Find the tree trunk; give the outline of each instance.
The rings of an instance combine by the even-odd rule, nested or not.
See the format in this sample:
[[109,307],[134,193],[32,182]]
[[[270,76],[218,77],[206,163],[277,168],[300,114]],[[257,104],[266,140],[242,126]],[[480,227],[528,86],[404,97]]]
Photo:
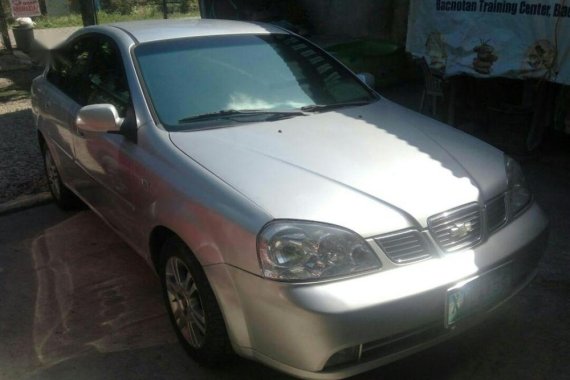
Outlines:
[[12,51],[12,47],[11,42],[9,36],[7,22],[6,14],[4,8],[3,0],[0,0],[0,33],[2,37],[3,43],[8,51],[10,52]]
[[46,0],[39,0],[39,2],[40,10],[41,14],[45,16],[47,13],[47,9]]
[[95,25],[96,23],[95,13],[93,1],[91,0],[80,0],[80,6],[83,24],[84,26]]

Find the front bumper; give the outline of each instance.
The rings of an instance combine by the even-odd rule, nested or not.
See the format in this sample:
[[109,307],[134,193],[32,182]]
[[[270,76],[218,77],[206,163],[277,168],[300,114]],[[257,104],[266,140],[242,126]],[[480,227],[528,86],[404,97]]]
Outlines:
[[[475,248],[418,263],[354,278],[323,283],[303,284],[289,284],[267,280],[227,265],[214,265],[205,268],[223,311],[234,348],[240,355],[255,359],[295,376],[319,379],[343,378],[380,366],[428,347],[459,333],[481,320],[492,310],[522,289],[533,277],[547,238],[547,221],[539,207],[534,203],[525,213]],[[466,279],[483,274],[506,263],[512,267],[513,279],[507,293],[487,308],[446,329],[444,321],[446,296],[449,288]],[[359,358],[338,366],[326,366],[330,358],[341,350],[355,347]]]

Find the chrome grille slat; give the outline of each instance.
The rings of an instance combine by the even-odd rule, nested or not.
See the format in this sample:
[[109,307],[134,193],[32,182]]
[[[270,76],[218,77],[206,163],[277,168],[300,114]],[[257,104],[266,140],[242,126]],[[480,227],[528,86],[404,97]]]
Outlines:
[[[451,233],[449,232],[444,232],[440,234],[439,233],[440,239],[438,240],[443,241],[454,240],[452,236],[451,238]],[[472,224],[473,230],[480,230],[480,227],[478,226],[473,226]]]
[[415,237],[416,236],[407,236],[403,238],[392,239],[387,242],[391,245],[396,245],[405,244],[409,242],[413,242],[417,240]]
[[427,243],[421,233],[417,230],[406,230],[397,233],[381,236],[374,239],[377,244],[392,261],[401,264],[409,263],[425,259],[431,256]]
[[423,250],[423,247],[419,246],[415,245],[417,246],[402,248],[396,249],[392,249],[385,247],[383,248],[388,251],[392,254],[394,255],[397,254],[404,252],[421,251]]
[[476,211],[468,213],[470,214],[458,216],[452,219],[450,219],[447,217],[438,217],[434,219],[433,223],[434,227],[443,226],[448,225],[467,218],[472,218],[474,219],[479,217],[479,210]]
[[[450,225],[443,229],[433,230],[441,236],[451,235],[451,234],[448,229],[454,225]],[[467,220],[464,222],[471,222],[471,225],[475,228],[480,228],[480,223],[478,220],[472,221],[474,220]]]
[[415,247],[421,247],[421,245],[416,241],[409,241],[411,242],[407,242],[404,244],[399,244],[395,245],[389,244],[384,243],[384,247],[387,249],[393,250],[406,249],[411,249]]
[[425,252],[423,251],[425,250],[421,247],[417,248],[408,250],[404,250],[390,251],[390,254],[393,256],[401,256],[417,254]]
[[437,233],[444,233],[448,232],[450,227],[452,227],[456,224],[459,223],[470,222],[475,225],[479,225],[479,219],[466,219],[462,220],[458,220],[454,223],[447,224],[447,225],[434,228],[432,230]]
[[468,235],[460,239],[451,241],[449,243],[441,244],[446,247],[450,247],[454,245],[460,245],[467,241],[472,237]]
[[425,259],[430,257],[431,255],[428,253],[424,253],[420,255],[416,254],[404,255],[399,258],[399,263],[406,264],[404,263],[409,263]]
[[414,246],[414,247],[398,249],[385,249],[388,250],[392,255],[396,255],[400,253],[406,253],[419,251],[419,252],[423,251],[423,247],[419,246]]
[[392,247],[401,247],[412,244],[417,244],[417,240],[408,238],[409,239],[404,240],[396,241],[398,242],[393,242],[389,240],[385,242],[384,241],[384,245]]
[[[434,239],[444,252],[453,252],[462,249],[468,248],[478,244],[482,236],[481,211],[478,204],[474,203],[428,218],[428,227]],[[452,233],[452,228],[457,231]]]

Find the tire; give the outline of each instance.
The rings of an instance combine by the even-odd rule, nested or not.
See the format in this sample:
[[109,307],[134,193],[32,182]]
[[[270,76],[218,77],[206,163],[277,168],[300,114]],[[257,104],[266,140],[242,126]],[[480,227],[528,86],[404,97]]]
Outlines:
[[161,250],[159,273],[163,291],[163,297],[172,325],[181,344],[192,358],[202,365],[211,366],[223,364],[233,357],[232,351],[223,317],[212,289],[200,264],[183,242],[177,238],[171,237],[165,242]]
[[45,171],[48,182],[48,186],[55,202],[62,210],[70,210],[78,207],[81,203],[74,193],[65,186],[61,180],[58,168],[48,147],[44,145],[42,150],[43,154]]

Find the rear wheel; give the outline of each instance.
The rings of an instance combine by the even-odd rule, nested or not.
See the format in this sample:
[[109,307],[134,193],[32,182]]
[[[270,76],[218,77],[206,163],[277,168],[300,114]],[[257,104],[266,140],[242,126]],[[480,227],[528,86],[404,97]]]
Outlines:
[[78,206],[79,202],[78,198],[63,184],[57,167],[54,159],[48,147],[44,145],[43,151],[45,170],[49,188],[54,200],[59,207],[64,210],[69,210]]
[[171,238],[166,241],[161,251],[160,268],[159,272],[163,289],[163,295],[170,318],[179,340],[188,353],[197,361],[206,365],[212,365],[219,364],[231,357],[231,348],[222,314],[210,285],[200,264],[183,242],[176,238]]

